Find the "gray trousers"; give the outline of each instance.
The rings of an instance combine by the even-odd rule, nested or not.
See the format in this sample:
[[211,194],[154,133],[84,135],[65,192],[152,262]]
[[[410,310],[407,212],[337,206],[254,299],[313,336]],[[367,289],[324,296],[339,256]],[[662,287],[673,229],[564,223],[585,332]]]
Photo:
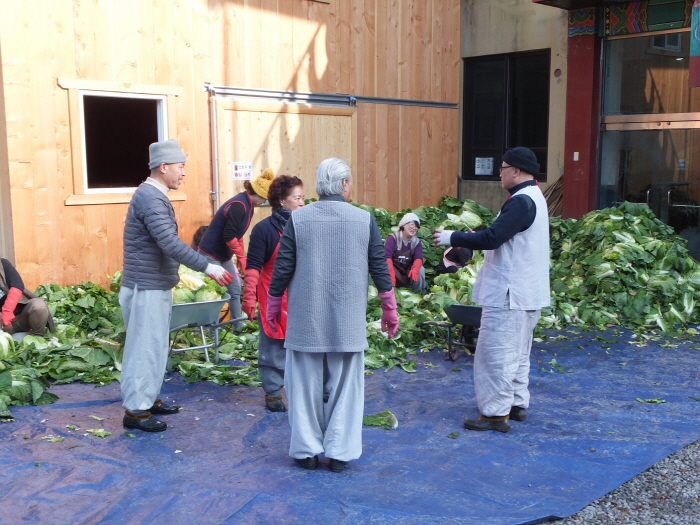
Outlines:
[[[240,277],[237,269],[232,260],[222,261],[204,254],[208,260],[217,265],[221,266],[233,276],[231,283],[226,287],[227,291],[230,296],[229,305],[230,319],[240,318],[242,316],[241,309],[241,302],[240,298],[241,294],[241,286]],[[234,323],[234,328],[238,329],[243,326],[243,322]]]
[[[364,352],[309,353],[287,350],[285,385],[289,406],[289,420],[291,428],[289,455],[299,459],[321,454],[333,459],[348,461],[359,458],[362,451],[362,422],[364,406]],[[324,403],[324,392],[328,393],[328,400]]]
[[24,306],[21,311],[12,321],[8,326],[3,327],[3,331],[12,334],[24,332],[28,332],[30,335],[44,337],[49,314],[49,309],[45,302],[40,298],[31,298]]
[[169,329],[172,301],[172,290],[138,290],[138,286],[133,289],[122,286],[119,295],[119,300],[126,328],[126,337],[122,364],[121,387],[124,408],[130,411],[137,411],[147,410],[152,407],[160,392],[166,368],[169,351]]
[[474,380],[476,397],[481,415],[491,417],[508,415],[512,406],[517,406],[525,408],[529,406],[530,395],[528,391],[531,349],[534,329],[540,316],[540,310],[527,311],[483,306],[481,322],[474,361]]
[[284,385],[284,379],[286,355],[286,351],[284,347],[285,339],[276,339],[268,337],[264,332],[259,315],[258,320],[260,328],[258,350],[258,367],[260,372],[262,387],[266,395],[270,397],[276,397],[281,394],[281,390]]

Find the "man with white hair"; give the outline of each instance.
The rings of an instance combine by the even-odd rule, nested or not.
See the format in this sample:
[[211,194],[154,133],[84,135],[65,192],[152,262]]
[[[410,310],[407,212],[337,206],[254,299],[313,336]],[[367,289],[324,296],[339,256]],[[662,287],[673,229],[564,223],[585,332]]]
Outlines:
[[288,288],[285,379],[291,429],[290,455],[304,468],[312,470],[318,466],[318,453],[330,459],[329,467],[334,472],[342,472],[349,461],[360,457],[362,450],[361,434],[364,403],[364,351],[368,346],[366,336],[366,312],[368,292],[368,275],[371,275],[382,302],[382,328],[392,338],[399,324],[394,293],[384,256],[381,235],[372,215],[348,203],[352,189],[351,168],[342,159],[330,158],[318,165],[316,188],[320,200],[292,212],[283,233],[268,293],[267,319],[271,326],[279,324],[283,292]]

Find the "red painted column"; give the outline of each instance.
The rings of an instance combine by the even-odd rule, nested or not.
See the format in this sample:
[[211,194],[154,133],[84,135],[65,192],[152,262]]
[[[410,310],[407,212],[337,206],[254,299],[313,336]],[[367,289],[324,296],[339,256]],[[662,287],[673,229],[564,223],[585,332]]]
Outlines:
[[562,217],[567,218],[579,218],[596,207],[598,179],[598,151],[600,120],[600,73],[601,39],[594,35],[568,37],[566,114],[565,135],[565,150],[563,188],[563,206]]

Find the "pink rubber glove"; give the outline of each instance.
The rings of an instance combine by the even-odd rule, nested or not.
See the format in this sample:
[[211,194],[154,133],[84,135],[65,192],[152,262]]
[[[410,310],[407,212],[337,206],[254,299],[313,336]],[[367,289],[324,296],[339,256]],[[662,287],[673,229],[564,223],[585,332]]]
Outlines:
[[267,301],[266,318],[268,324],[272,327],[276,328],[280,326],[281,322],[281,306],[283,297],[277,297],[271,296],[269,292],[267,294],[268,303]]
[[250,321],[254,320],[255,316],[257,297],[257,286],[259,281],[260,273],[259,271],[251,268],[247,268],[245,274],[245,284],[242,297],[241,309],[248,317]]
[[393,289],[378,294],[382,302],[381,306],[382,310],[381,325],[381,329],[388,332],[388,337],[392,338],[395,334],[399,326],[399,321],[397,313],[397,304]]

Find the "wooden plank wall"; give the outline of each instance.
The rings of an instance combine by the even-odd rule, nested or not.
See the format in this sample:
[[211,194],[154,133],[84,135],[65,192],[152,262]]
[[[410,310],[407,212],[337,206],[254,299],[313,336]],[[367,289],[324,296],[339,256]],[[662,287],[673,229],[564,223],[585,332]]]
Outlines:
[[[196,228],[211,218],[210,115],[205,84],[457,102],[459,90],[459,0],[333,0],[328,4],[303,0],[54,0],[41,4],[42,16],[36,16],[36,3],[13,0],[0,0],[0,41],[7,140],[7,168],[11,193],[15,261],[29,287],[48,282],[64,284],[91,280],[105,285],[107,275],[121,268],[123,223],[127,204],[65,206],[65,199],[73,193],[71,127],[67,90],[58,87],[57,78],[67,78],[183,87],[168,113],[176,118],[176,136],[188,156],[187,175],[183,188],[188,200],[174,203],[182,238],[189,241]],[[436,203],[441,195],[456,195],[458,110],[361,104],[357,115],[357,176],[364,180],[354,199],[393,210]]]
[[[14,252],[14,233],[12,227],[12,209],[10,185],[9,172],[7,142],[7,130],[5,126],[0,126],[0,256],[14,263],[15,259]],[[0,94],[0,122],[6,122],[5,115],[4,99]],[[0,67],[0,86],[3,86],[2,75],[2,67]],[[0,64],[2,64],[2,55],[0,50]]]

